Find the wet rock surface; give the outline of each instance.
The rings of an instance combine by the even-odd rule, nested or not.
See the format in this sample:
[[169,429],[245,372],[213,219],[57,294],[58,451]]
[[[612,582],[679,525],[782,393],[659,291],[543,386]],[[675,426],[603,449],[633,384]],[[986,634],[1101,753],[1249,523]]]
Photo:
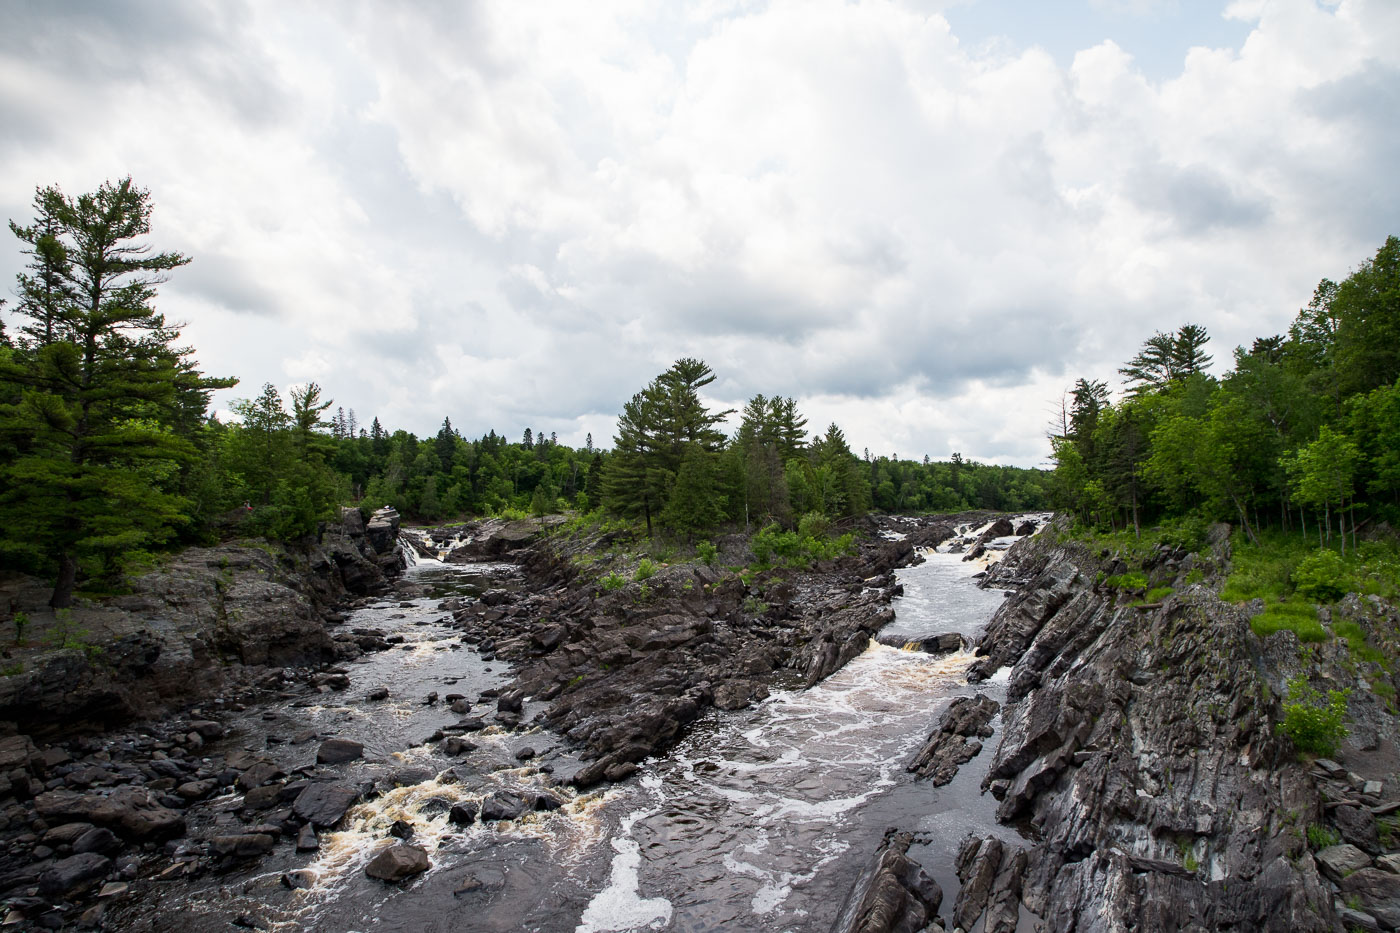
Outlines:
[[[1109,560],[1057,542],[1053,535],[1024,541],[988,573],[989,582],[1019,587],[989,623],[968,676],[976,682],[1010,666],[1001,738],[986,769],[982,787],[999,799],[998,819],[1029,828],[1035,843],[1014,850],[994,837],[968,839],[958,859],[953,926],[1012,931],[1024,913],[1045,930],[1099,930],[1126,923],[1145,930],[1336,930],[1343,894],[1388,929],[1387,900],[1399,877],[1372,865],[1374,815],[1368,807],[1345,804],[1325,810],[1324,800],[1337,798],[1298,762],[1290,745],[1277,734],[1277,689],[1288,672],[1276,669],[1242,610],[1220,601],[1207,585],[1182,584],[1180,566],[1225,565],[1224,536],[1215,536],[1217,550],[1198,561],[1164,551],[1149,570],[1178,589],[1160,605],[1141,608],[1094,582],[1115,569]],[[937,774],[941,765],[965,754],[957,738],[978,732],[978,720],[963,713],[971,703],[949,709],[934,736],[912,763]],[[1329,824],[1349,842],[1311,854],[1304,828]]]
[[1000,708],[999,704],[988,697],[980,695],[975,697],[956,697],[942,715],[936,728],[905,769],[927,779],[937,786],[945,785],[955,777],[960,766],[975,757],[983,749],[979,738],[990,738],[994,733],[989,724]]

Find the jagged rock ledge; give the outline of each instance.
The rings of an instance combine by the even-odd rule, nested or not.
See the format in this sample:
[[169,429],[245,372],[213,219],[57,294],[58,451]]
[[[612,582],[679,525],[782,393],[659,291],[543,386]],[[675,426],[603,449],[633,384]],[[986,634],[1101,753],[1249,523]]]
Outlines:
[[[1389,853],[1376,834],[1377,817],[1400,811],[1400,787],[1326,760],[1307,766],[1277,730],[1285,682],[1306,663],[1314,677],[1359,680],[1342,647],[1327,643],[1305,656],[1291,632],[1262,639],[1251,630],[1248,610],[1219,600],[1216,591],[1229,563],[1228,529],[1220,526],[1200,556],[1162,547],[1145,562],[1151,586],[1172,585],[1174,594],[1149,606],[1097,581],[1124,569],[1108,553],[1094,553],[1052,530],[1018,544],[987,574],[987,583],[1017,588],[988,623],[969,679],[983,679],[1010,665],[1001,738],[982,785],[999,800],[998,819],[1020,829],[1028,841],[1019,848],[992,838],[966,840],[955,864],[962,887],[951,918],[952,929],[996,931],[1219,930],[1309,931],[1400,928],[1400,853]],[[1352,716],[1361,736],[1345,750],[1357,762],[1378,769],[1391,759],[1366,757],[1366,748],[1394,747],[1395,724],[1367,694],[1353,701]],[[1353,597],[1331,611],[1379,632],[1383,615],[1394,628],[1393,608]],[[959,715],[937,731],[928,763],[958,758]],[[1312,851],[1331,832],[1341,844]]]

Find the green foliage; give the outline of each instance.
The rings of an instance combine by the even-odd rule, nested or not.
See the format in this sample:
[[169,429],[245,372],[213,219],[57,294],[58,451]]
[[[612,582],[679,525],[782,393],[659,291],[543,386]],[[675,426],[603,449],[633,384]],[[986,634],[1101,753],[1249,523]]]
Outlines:
[[1228,520],[1242,528],[1246,539],[1256,544],[1269,526],[1347,553],[1358,543],[1357,527],[1367,519],[1400,519],[1400,241],[1393,236],[1341,284],[1324,279],[1285,336],[1262,337],[1234,353],[1233,367],[1217,380],[1205,372],[1205,330],[1191,325],[1151,337],[1138,355],[1120,370],[1129,387],[1128,397],[1112,405],[1106,383],[1080,378],[1066,396],[1058,431],[1052,439],[1056,466],[1052,491],[1057,508],[1073,512],[1081,522],[1114,530],[1190,518],[1193,527],[1183,527],[1179,545],[1194,551],[1205,543],[1200,532],[1209,521]]
[[85,654],[92,661],[104,653],[104,649],[90,640],[91,632],[76,625],[72,617],[71,609],[61,608],[55,611],[55,623],[45,640],[48,647],[59,650],[77,650]]
[[27,613],[21,610],[15,612],[12,619],[15,631],[15,644],[22,646],[27,643],[27,631],[30,621]]
[[628,581],[621,575],[615,572],[606,575],[600,580],[600,584],[605,591],[613,591],[618,590],[626,586]]
[[1301,752],[1319,756],[1329,756],[1335,754],[1340,742],[1348,733],[1344,723],[1350,690],[1331,690],[1324,696],[1301,675],[1288,682],[1288,702],[1284,705],[1284,719],[1279,725],[1279,731],[1288,737]]
[[1306,598],[1320,602],[1334,602],[1342,597],[1347,591],[1343,561],[1339,555],[1329,550],[1321,550],[1299,561],[1292,574],[1292,580],[1298,593]]
[[1329,636],[1318,620],[1317,607],[1312,603],[1298,598],[1284,601],[1266,603],[1263,612],[1251,617],[1251,629],[1262,638],[1282,630],[1292,631],[1305,643],[1325,642]]
[[1141,571],[1129,571],[1124,573],[1106,577],[1103,582],[1106,586],[1117,589],[1132,590],[1145,589],[1149,582],[1146,574]]
[[712,542],[707,540],[697,543],[696,550],[698,558],[705,564],[712,567],[717,559],[718,549]]
[[1315,823],[1309,825],[1306,830],[1306,836],[1309,847],[1316,851],[1340,844],[1342,840],[1340,835],[1334,830],[1324,825]]
[[644,581],[654,576],[658,569],[656,564],[649,558],[643,558],[639,563],[634,573],[633,579],[637,581]]
[[837,538],[823,537],[819,538],[793,531],[786,531],[775,525],[769,525],[753,536],[750,545],[757,560],[757,567],[784,566],[799,569],[809,567],[818,560],[831,559],[854,552],[854,536],[848,533]]
[[1174,593],[1173,587],[1167,586],[1150,589],[1145,595],[1144,600],[1147,603],[1159,603]]
[[80,572],[111,579],[121,576],[120,555],[133,549],[165,545],[187,523],[189,503],[181,494],[181,474],[198,454],[190,438],[205,413],[210,392],[233,381],[203,378],[176,342],[179,333],[153,307],[159,283],[190,260],[177,252],[154,252],[141,240],[151,231],[149,193],[124,179],[71,199],[54,186],[36,192],[36,224],[27,228],[11,222],[11,229],[30,249],[32,275],[21,276],[19,313],[31,320],[17,349],[0,357],[0,425],[9,455],[0,460],[0,504],[8,519],[0,533],[0,555],[13,565],[56,576],[52,606],[68,606]]
[[743,611],[749,615],[762,615],[767,612],[769,608],[769,604],[754,596],[747,596],[742,605]]
[[1371,645],[1360,625],[1350,620],[1341,620],[1333,623],[1333,630],[1336,635],[1346,640],[1350,655],[1358,661],[1379,664],[1388,670],[1391,662],[1384,652]]

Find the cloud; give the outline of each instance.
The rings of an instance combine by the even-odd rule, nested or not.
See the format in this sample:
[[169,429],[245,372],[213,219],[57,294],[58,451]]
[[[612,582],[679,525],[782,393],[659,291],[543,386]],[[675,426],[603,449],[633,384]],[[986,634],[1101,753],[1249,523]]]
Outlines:
[[[157,245],[193,255],[160,298],[210,372],[241,374],[244,386],[313,380],[362,419],[429,434],[447,415],[464,432],[539,430],[606,445],[619,405],[679,355],[702,356],[717,372],[716,399],[733,406],[756,392],[796,396],[815,426],[838,419],[857,448],[1034,463],[1045,458],[1044,412],[1075,377],[1109,378],[1149,334],[1193,320],[1211,328],[1219,361],[1231,345],[1282,329],[1322,275],[1337,277],[1374,250],[1400,208],[1394,104],[1400,87],[1400,13],[1380,2],[1232,4],[1225,14],[1249,30],[1235,47],[1193,47],[1167,77],[1147,74],[1123,44],[1101,40],[1059,60],[1033,43],[964,42],[936,4],[838,0],[687,3],[394,4],[377,0],[296,8],[254,0],[239,5],[17,4],[0,45],[0,164],[13,184],[0,190],[0,209],[25,218],[34,184],[58,182],[74,193],[126,172],[154,191]],[[1169,17],[1177,33],[1190,21],[1176,3],[1108,2],[1102,23]],[[18,255],[2,255],[0,274],[20,268]]]

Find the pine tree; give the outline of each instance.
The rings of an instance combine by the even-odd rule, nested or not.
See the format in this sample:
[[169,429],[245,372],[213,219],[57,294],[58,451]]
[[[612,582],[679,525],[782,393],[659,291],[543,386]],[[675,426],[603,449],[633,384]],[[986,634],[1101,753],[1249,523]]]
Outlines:
[[0,363],[0,379],[23,388],[22,397],[0,419],[7,433],[27,436],[24,452],[6,465],[1,503],[9,519],[0,546],[9,558],[56,571],[52,606],[70,606],[80,569],[110,576],[120,572],[123,559],[144,547],[166,542],[185,519],[186,502],[174,493],[180,465],[194,457],[194,446],[177,432],[187,413],[215,388],[230,386],[235,380],[204,378],[174,343],[179,333],[152,307],[160,282],[189,259],[176,252],[154,253],[141,239],[150,233],[150,194],[127,178],[72,199],[53,188],[39,190],[40,218],[32,227],[10,226],[32,248],[34,275],[20,278],[33,354]]

